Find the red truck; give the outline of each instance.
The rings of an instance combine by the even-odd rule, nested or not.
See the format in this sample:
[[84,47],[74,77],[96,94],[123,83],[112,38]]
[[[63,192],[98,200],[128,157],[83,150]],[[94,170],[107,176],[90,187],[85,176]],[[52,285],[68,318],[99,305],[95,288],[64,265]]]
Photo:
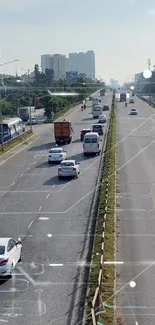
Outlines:
[[67,144],[71,143],[72,139],[72,134],[73,130],[71,124],[71,122],[69,121],[62,121],[60,122],[54,122],[54,132],[55,140],[56,144]]

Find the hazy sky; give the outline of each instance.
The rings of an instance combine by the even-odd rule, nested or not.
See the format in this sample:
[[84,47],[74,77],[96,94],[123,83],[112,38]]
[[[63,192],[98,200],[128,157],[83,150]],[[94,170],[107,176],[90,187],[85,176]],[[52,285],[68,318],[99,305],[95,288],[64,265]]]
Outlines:
[[4,62],[19,58],[20,62],[9,65],[1,68],[2,72],[15,74],[16,66],[21,75],[21,67],[26,68],[33,68],[35,63],[40,64],[40,55],[44,53],[58,53],[67,54],[71,52],[94,50],[96,55],[96,76],[104,79],[108,82],[110,77],[123,81],[131,79],[132,75],[147,68],[147,57],[151,58],[153,64],[155,64],[155,0],[51,0],[0,0],[0,36],[1,62]]

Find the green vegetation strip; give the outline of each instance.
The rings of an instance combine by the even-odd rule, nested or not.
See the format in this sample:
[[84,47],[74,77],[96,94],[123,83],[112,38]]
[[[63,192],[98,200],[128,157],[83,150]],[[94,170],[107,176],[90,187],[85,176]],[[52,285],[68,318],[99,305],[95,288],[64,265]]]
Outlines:
[[12,149],[13,148],[14,148],[18,145],[23,143],[28,140],[28,139],[34,135],[36,134],[32,132],[30,132],[30,133],[26,135],[24,134],[18,138],[14,139],[15,140],[8,142],[10,143],[4,143],[4,151],[3,151],[1,146],[0,148],[0,156],[4,154],[8,151]]
[[[100,191],[100,197],[98,214],[98,218],[96,226],[92,259],[92,265],[89,282],[90,281],[88,294],[87,301],[87,320],[86,324],[88,325],[92,324],[91,310],[92,306],[92,301],[94,297],[95,291],[98,285],[98,279],[100,268],[100,262],[102,251],[101,252],[102,239],[103,225],[105,212],[106,202],[106,180],[109,173],[109,195],[107,207],[107,212],[105,232],[104,247],[104,261],[114,261],[115,257],[115,221],[114,217],[115,209],[115,179],[116,157],[116,109],[113,105],[112,110],[111,119],[107,141],[106,150],[105,160],[104,165],[102,183]],[[101,297],[100,301],[109,305],[113,306],[114,283],[115,273],[115,267],[112,265],[107,265],[103,264],[103,274],[101,286]],[[99,324],[113,325],[114,312],[113,308],[104,308],[100,307],[96,312],[103,311],[100,315]]]

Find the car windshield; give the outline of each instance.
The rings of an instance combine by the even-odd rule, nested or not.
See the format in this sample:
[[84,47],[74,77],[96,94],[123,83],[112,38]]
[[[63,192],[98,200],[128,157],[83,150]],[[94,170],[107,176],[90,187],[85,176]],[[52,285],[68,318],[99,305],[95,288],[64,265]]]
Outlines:
[[103,127],[100,125],[94,125],[93,127],[94,131],[95,129],[99,129]]
[[0,246],[0,255],[4,255],[5,251],[5,246]]
[[131,109],[132,112],[133,110],[133,112],[137,110],[135,109]]
[[61,153],[62,151],[62,149],[52,149],[48,152],[51,153]]
[[63,162],[63,164],[62,162],[60,166],[63,167],[70,167],[71,165],[71,167],[75,165],[74,162]]

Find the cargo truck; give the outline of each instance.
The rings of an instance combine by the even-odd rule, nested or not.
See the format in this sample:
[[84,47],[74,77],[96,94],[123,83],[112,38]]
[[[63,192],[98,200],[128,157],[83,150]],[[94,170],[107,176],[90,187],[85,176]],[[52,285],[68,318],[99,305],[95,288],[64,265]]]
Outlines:
[[100,97],[105,96],[105,91],[106,93],[105,89],[101,89],[100,92]]
[[56,144],[67,144],[71,142],[72,140],[72,129],[71,122],[69,121],[62,121],[60,122],[54,122],[54,132],[55,140]]
[[127,99],[126,93],[120,93],[120,102],[126,102],[126,97]]

